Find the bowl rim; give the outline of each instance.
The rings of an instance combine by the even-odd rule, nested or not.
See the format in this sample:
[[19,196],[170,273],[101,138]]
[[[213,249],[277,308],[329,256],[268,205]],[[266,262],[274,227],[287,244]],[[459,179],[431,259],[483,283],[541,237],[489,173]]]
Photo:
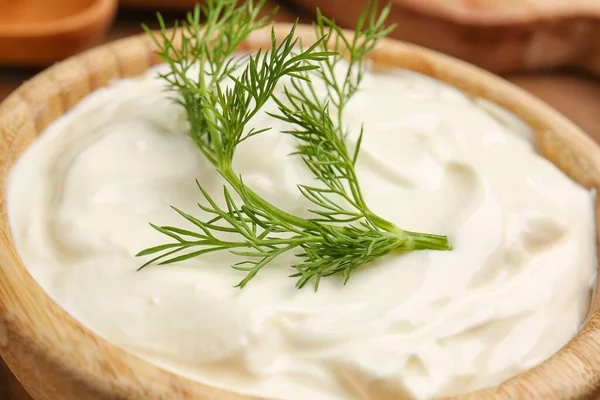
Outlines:
[[[93,91],[108,84],[113,78],[137,76],[159,61],[154,54],[154,44],[147,35],[142,34],[113,42],[85,52],[51,67],[24,84],[0,104],[0,157],[1,163],[0,224],[0,353],[17,377],[31,394],[42,399],[84,399],[135,398],[156,399],[177,398],[186,399],[209,398],[249,400],[257,398],[237,394],[203,384],[160,368],[107,341],[83,325],[52,300],[29,273],[16,252],[7,220],[5,192],[8,173],[18,156],[45,127]],[[371,57],[378,67],[398,66],[410,69],[448,83],[471,96],[484,98],[516,114],[536,132],[540,152],[550,159],[551,152],[574,148],[550,161],[574,163],[575,169],[566,173],[588,188],[600,188],[600,148],[572,122],[532,95],[504,80],[473,65],[433,51],[391,39],[384,39]],[[594,296],[589,317],[585,325],[569,343],[543,363],[492,388],[456,397],[464,399],[521,398],[533,395],[563,399],[584,398],[600,390],[600,314],[598,298]],[[239,50],[251,50],[270,45],[270,31],[264,29],[253,33]],[[307,43],[314,39],[312,27],[299,24],[295,34]],[[274,24],[275,35],[280,39],[289,32],[290,24]],[[109,72],[103,71],[99,62],[110,63]],[[596,214],[596,229],[600,227]]]
[[6,24],[0,24],[0,38],[7,38],[5,39],[28,37],[41,37],[73,31],[87,26],[98,20],[103,20],[112,13],[116,11],[119,0],[92,0],[92,3],[84,9],[76,13],[63,17],[39,23],[31,22],[23,24],[8,25]]

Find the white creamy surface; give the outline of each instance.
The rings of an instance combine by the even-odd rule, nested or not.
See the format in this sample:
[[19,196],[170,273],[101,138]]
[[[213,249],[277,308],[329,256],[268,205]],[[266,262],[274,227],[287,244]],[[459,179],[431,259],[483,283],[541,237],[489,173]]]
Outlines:
[[[32,145],[12,172],[8,196],[11,225],[18,250],[31,273],[59,304],[100,335],[146,359],[186,376],[231,390],[282,399],[403,399],[455,394],[493,385],[544,360],[574,336],[585,315],[596,269],[592,195],[538,155],[522,133],[509,128],[455,89],[411,72],[397,71],[378,75],[368,74],[360,91],[348,106],[346,120],[355,135],[364,120],[365,136],[357,168],[366,199],[374,211],[405,229],[449,235],[453,252],[420,252],[387,256],[354,274],[345,288],[337,277],[322,279],[319,291],[295,289],[287,257],[263,270],[243,291],[232,286],[244,277],[229,266],[240,259],[225,253],[213,254],[168,267],[151,267],[136,273],[142,261],[133,256],[141,249],[166,242],[148,223],[184,226],[170,204],[199,216],[196,180],[219,199],[223,182],[186,135],[180,109],[172,104],[153,72],[99,90],[54,124]],[[234,165],[251,187],[287,211],[304,214],[307,205],[295,185],[315,182],[298,158],[287,156],[293,149],[294,139],[279,133],[283,124],[261,113],[252,123],[257,127],[274,126],[272,130],[242,144]]]

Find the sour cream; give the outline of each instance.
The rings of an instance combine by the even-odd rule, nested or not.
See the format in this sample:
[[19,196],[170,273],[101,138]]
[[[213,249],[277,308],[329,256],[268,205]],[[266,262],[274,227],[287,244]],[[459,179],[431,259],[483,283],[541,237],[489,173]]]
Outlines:
[[[423,251],[387,256],[354,274],[345,287],[337,277],[322,279],[319,290],[297,289],[289,276],[292,257],[284,258],[263,270],[243,291],[232,287],[244,277],[229,266],[240,259],[225,253],[211,254],[179,264],[136,271],[143,261],[133,255],[147,247],[165,243],[165,238],[147,223],[186,226],[170,205],[199,216],[197,180],[219,200],[224,182],[188,138],[182,110],[171,102],[154,70],[137,78],[121,80],[95,92],[57,121],[28,149],[11,172],[8,194],[10,220],[17,249],[29,271],[55,301],[97,334],[155,364],[204,383],[247,394],[288,400],[383,399],[424,398],[462,393],[494,385],[537,364],[561,348],[577,331],[585,317],[596,268],[592,195],[535,152],[526,127],[442,83],[405,70],[367,75],[360,91],[347,106],[345,122],[351,127],[350,148],[363,122],[366,129],[357,169],[367,202],[374,211],[403,229],[448,235],[455,250],[448,252]],[[273,129],[243,143],[236,155],[234,168],[255,191],[290,213],[306,215],[307,203],[295,185],[315,182],[298,157],[292,156],[295,140],[278,132],[287,129],[281,122],[261,113],[252,122],[252,127]],[[265,110],[276,111],[271,102]]]

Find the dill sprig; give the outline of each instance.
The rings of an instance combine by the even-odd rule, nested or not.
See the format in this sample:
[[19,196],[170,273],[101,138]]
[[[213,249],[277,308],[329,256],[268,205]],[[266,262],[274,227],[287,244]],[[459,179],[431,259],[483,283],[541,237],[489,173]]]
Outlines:
[[[246,274],[237,286],[242,288],[258,274],[260,270],[282,254],[293,251],[298,258],[291,276],[297,278],[296,285],[299,289],[312,281],[316,290],[322,277],[340,274],[345,284],[357,268],[391,252],[427,249],[450,250],[447,237],[405,231],[370,211],[364,200],[354,168],[359,153],[362,130],[355,150],[351,154],[344,143],[347,133],[342,124],[343,108],[358,88],[364,73],[366,56],[374,47],[378,39],[392,30],[384,25],[389,6],[378,15],[376,2],[365,8],[352,39],[346,38],[340,28],[318,11],[315,27],[317,39],[313,45],[300,50],[294,24],[286,37],[279,44],[271,29],[271,48],[246,57],[244,70],[237,77],[233,74],[243,65],[240,58],[231,57],[240,43],[253,31],[268,26],[268,20],[257,16],[264,1],[237,6],[236,0],[208,0],[204,6],[199,6],[170,34],[159,16],[161,31],[157,36],[150,32],[158,47],[157,53],[171,68],[162,77],[177,94],[176,101],[183,106],[190,124],[190,133],[200,150],[227,182],[223,190],[225,205],[219,205],[197,181],[202,200],[198,207],[210,216],[202,220],[173,206],[175,211],[194,226],[194,230],[150,224],[153,228],[174,241],[144,250],[137,256],[154,256],[139,269],[154,263],[162,265],[176,263],[212,252],[228,250],[242,259],[232,267]],[[246,186],[241,175],[233,170],[232,163],[236,148],[242,142],[269,129],[247,130],[246,126],[271,98],[280,107],[276,117],[296,127],[284,133],[293,135],[299,142],[297,153],[324,187],[299,185],[300,192],[315,205],[312,218],[303,218],[279,209]],[[327,85],[328,99],[320,99],[311,81],[315,73]],[[273,95],[275,88],[282,77],[291,77],[291,87],[285,89],[282,100]],[[344,79],[338,79],[334,71],[341,59],[348,59],[348,70]],[[225,88],[220,84],[227,76],[233,83]],[[329,116],[332,106],[336,108],[337,122]],[[190,79],[194,67],[199,69],[197,76]]]

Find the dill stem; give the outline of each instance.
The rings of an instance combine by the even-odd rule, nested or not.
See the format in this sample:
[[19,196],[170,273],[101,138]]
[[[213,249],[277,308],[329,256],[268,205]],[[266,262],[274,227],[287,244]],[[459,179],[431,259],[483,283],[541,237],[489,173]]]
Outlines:
[[366,218],[378,227],[386,231],[394,234],[400,238],[406,238],[409,243],[398,248],[398,250],[412,249],[419,250],[425,249],[438,250],[451,250],[451,247],[446,236],[415,232],[403,230],[391,222],[369,211],[364,214]]
[[408,237],[412,242],[412,249],[419,250],[452,250],[452,246],[448,242],[447,236],[436,235],[432,234],[423,233],[407,231],[403,231]]
[[[392,234],[400,239],[402,239],[396,249],[401,251],[429,249],[434,250],[449,250],[451,249],[446,236],[407,231],[400,228],[391,222],[369,211],[365,215],[370,221],[378,227]],[[252,202],[261,208],[268,209],[281,220],[287,223],[303,230],[311,230],[316,227],[312,221],[295,216],[281,209],[266,201],[260,196],[244,185],[240,178],[239,178],[230,167],[221,171],[223,176],[239,195],[247,196]],[[319,241],[320,239],[312,237],[300,238],[300,242]],[[336,230],[342,230],[344,227],[333,226],[332,228]],[[290,239],[283,239],[281,243],[290,243]]]
[[241,179],[233,172],[233,170],[229,167],[220,171],[222,175],[240,196],[246,196],[255,204],[260,208],[269,209],[271,213],[277,216],[280,220],[305,230],[310,230],[315,228],[314,224],[310,221],[290,214],[268,202],[242,183]]

